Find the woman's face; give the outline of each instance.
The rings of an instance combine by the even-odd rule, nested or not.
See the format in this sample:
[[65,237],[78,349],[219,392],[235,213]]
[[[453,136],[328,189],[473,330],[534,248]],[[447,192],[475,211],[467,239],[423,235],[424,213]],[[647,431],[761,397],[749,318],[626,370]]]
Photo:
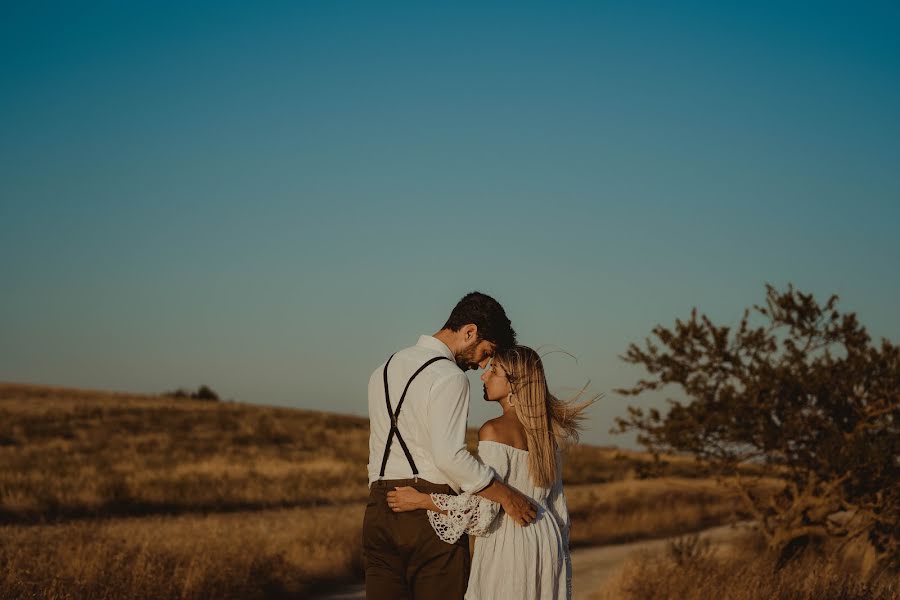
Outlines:
[[488,401],[498,401],[508,396],[511,390],[510,384],[505,370],[502,364],[495,359],[492,359],[481,376],[484,386],[484,399]]

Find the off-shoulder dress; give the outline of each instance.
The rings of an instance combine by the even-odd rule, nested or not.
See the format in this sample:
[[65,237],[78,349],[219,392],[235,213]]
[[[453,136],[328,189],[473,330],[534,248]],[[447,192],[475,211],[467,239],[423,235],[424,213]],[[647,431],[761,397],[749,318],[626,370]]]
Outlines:
[[446,514],[429,511],[430,523],[442,540],[453,544],[464,532],[476,537],[469,582],[465,598],[469,600],[570,600],[572,596],[571,585],[571,564],[568,543],[570,522],[561,477],[561,454],[557,451],[557,480],[551,488],[538,487],[532,482],[528,468],[528,451],[494,441],[480,441],[478,447],[479,460],[493,468],[504,482],[530,497],[538,508],[537,519],[530,525],[520,526],[504,513],[499,505],[475,495],[464,494],[457,496],[432,494],[432,499]]

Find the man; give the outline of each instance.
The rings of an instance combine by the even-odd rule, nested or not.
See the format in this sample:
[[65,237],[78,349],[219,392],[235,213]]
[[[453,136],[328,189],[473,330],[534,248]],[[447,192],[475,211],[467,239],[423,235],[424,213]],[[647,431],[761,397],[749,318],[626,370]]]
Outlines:
[[370,491],[363,527],[363,550],[368,600],[462,599],[466,591],[470,561],[467,535],[454,544],[443,543],[431,527],[426,510],[394,513],[387,504],[386,493],[398,486],[411,486],[425,493],[476,493],[499,504],[521,526],[534,521],[536,510],[526,497],[497,479],[493,470],[478,462],[465,447],[469,400],[469,382],[463,371],[483,367],[497,349],[516,344],[515,333],[501,305],[488,295],[473,291],[460,300],[441,330],[431,336],[421,336],[416,345],[399,351],[372,373],[369,383],[370,451],[368,468]]

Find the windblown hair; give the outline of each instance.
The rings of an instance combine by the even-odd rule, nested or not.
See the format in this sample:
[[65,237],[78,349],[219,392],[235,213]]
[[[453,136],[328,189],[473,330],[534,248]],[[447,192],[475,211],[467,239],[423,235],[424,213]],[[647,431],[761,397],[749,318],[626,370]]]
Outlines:
[[568,440],[577,441],[585,419],[584,410],[602,397],[596,394],[584,402],[577,402],[584,392],[584,387],[570,400],[560,400],[550,393],[547,383],[541,358],[535,350],[527,346],[517,345],[496,353],[493,360],[501,364],[506,373],[513,393],[516,413],[526,433],[529,456],[529,473],[535,485],[546,488],[551,487],[557,479],[559,466],[556,459],[556,451],[562,443]]

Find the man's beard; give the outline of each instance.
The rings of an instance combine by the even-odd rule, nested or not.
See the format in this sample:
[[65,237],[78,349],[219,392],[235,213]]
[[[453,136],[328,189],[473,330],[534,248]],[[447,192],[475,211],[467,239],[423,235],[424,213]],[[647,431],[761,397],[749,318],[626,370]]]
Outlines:
[[475,352],[478,342],[477,342],[470,347],[462,351],[460,355],[456,356],[455,360],[458,366],[464,371],[477,369],[479,366],[475,359]]

